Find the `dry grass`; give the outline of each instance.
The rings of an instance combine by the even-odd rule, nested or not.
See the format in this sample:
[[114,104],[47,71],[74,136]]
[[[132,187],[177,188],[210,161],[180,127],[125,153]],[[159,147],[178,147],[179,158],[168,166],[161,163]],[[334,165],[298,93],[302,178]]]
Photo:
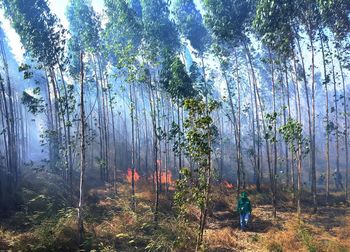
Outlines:
[[[273,220],[269,197],[267,193],[259,194],[252,187],[246,188],[253,205],[253,220],[250,230],[243,232],[238,229],[239,223],[239,218],[235,210],[236,202],[236,192],[221,185],[213,186],[212,204],[208,213],[208,221],[204,239],[207,251],[305,251],[336,252],[350,251],[350,210],[341,204],[335,207],[320,208],[318,215],[312,215],[306,212],[302,216],[302,224],[298,220],[292,205],[288,200],[289,195],[281,195],[279,203],[278,218]],[[160,209],[158,227],[153,224],[153,211],[155,195],[149,185],[141,182],[136,184],[136,211],[132,210],[131,191],[131,184],[124,183],[118,184],[118,194],[116,198],[112,188],[107,189],[103,187],[91,189],[88,195],[88,204],[86,208],[86,220],[85,224],[86,238],[86,250],[109,251],[133,251],[193,251],[195,246],[199,215],[199,210],[194,206],[189,206],[187,214],[189,223],[185,223],[176,218],[171,202],[172,192],[160,194]],[[0,228],[0,249],[16,251],[68,247],[77,249],[76,226],[76,216],[74,212],[57,216],[55,221],[51,223],[49,218],[46,226],[45,221],[29,230],[13,232]]]
[[205,239],[210,251],[301,251],[339,252],[350,251],[350,211],[343,204],[333,208],[320,208],[318,215],[312,215],[308,213],[303,213],[302,218],[303,222],[299,222],[294,210],[293,206],[286,195],[280,198],[279,205],[282,206],[278,209],[276,221],[272,216],[272,209],[270,205],[260,205],[263,203],[269,203],[269,198],[265,195],[257,194],[254,190],[248,189],[248,193],[253,205],[253,220],[250,231],[244,232],[238,230],[238,216],[234,214],[235,200],[234,193],[224,188],[221,194],[214,196],[213,218],[209,218],[208,228]]
[[236,231],[231,228],[226,227],[219,230],[207,229],[205,233],[205,243],[211,248],[227,248],[225,249],[233,248],[240,249],[244,248],[238,243],[238,236]]

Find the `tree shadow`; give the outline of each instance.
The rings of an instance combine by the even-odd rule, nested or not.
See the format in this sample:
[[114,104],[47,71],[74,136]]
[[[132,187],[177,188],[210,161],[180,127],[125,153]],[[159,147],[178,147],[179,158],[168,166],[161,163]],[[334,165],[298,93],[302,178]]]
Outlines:
[[268,220],[265,220],[261,218],[254,216],[253,216],[247,230],[248,231],[256,233],[265,233],[269,231],[271,227],[276,227],[276,222],[275,225],[272,221]]
[[342,218],[347,215],[349,213],[346,208],[328,207],[323,207],[318,209],[317,213],[307,220],[308,223],[316,225],[328,231],[336,227],[342,227],[346,226],[346,222]]
[[[240,229],[240,223],[239,216],[237,212],[227,211],[223,211],[221,212],[217,212],[212,215],[209,219],[208,228],[213,229],[221,229],[227,227],[238,229]],[[263,219],[258,216],[252,215],[250,222],[246,231],[250,232],[259,233],[266,233],[272,227],[276,227],[276,224],[269,220]]]

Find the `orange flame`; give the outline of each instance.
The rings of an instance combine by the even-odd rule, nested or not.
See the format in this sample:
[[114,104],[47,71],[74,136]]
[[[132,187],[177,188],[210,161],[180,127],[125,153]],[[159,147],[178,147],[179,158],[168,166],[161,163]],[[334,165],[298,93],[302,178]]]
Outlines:
[[[173,183],[172,176],[172,174],[170,170],[166,171],[168,172],[162,171],[162,173],[159,169],[158,174],[159,183],[166,184],[166,183],[171,184]],[[156,174],[154,171],[154,182],[156,182]]]
[[230,183],[226,180],[224,180],[223,183],[227,189],[231,189],[235,186],[234,185]]
[[[130,168],[129,167],[127,173],[126,178],[129,183],[133,182],[132,181],[132,169]],[[136,182],[140,179],[140,175],[138,173],[136,169],[134,171],[134,181]]]

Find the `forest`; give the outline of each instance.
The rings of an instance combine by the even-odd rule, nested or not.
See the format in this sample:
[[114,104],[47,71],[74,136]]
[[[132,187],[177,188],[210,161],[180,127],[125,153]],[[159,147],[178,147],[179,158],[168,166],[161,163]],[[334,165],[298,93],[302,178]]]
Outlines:
[[350,77],[350,0],[0,0],[0,251],[286,251],[350,251],[349,129]]

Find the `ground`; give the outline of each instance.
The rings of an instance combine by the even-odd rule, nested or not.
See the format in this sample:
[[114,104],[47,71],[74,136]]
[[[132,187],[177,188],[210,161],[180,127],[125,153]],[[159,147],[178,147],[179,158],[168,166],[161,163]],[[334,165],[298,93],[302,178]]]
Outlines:
[[[293,202],[288,200],[292,196],[287,192],[280,191],[276,220],[272,216],[272,209],[269,203],[268,190],[258,193],[254,190],[253,186],[247,190],[253,206],[253,215],[251,224],[248,230],[244,232],[239,230],[239,217],[235,210],[235,189],[229,189],[217,183],[214,187],[213,196],[213,203],[210,208],[205,235],[205,251],[327,251],[332,252],[350,251],[350,209],[344,204],[342,199],[334,194],[330,205],[326,207],[320,194],[320,206],[316,214],[311,213],[308,199],[309,195],[305,192],[303,203],[303,211],[300,221],[297,217]],[[130,184],[124,181],[118,184],[118,197],[114,195],[113,188],[108,185],[90,187],[87,197],[87,205],[85,209],[85,243],[79,248],[85,251],[193,251],[195,246],[198,211],[194,206],[189,206],[188,222],[178,219],[173,209],[172,199],[172,192],[161,194],[159,221],[156,226],[153,221],[153,210],[154,194],[149,186],[140,183],[136,188],[136,209],[132,208],[130,197]],[[26,193],[21,208],[0,220],[0,250],[25,251],[76,251],[78,247],[76,224],[76,209],[59,204],[55,201],[62,201],[64,194],[53,184],[39,185],[39,183],[49,183],[45,181],[33,181],[24,187]]]
[[271,205],[260,203],[261,199],[252,195],[253,209],[252,221],[248,230],[244,232],[238,229],[239,223],[239,216],[232,209],[235,205],[232,201],[229,206],[222,205],[223,207],[213,212],[212,217],[208,219],[208,224],[206,232],[206,240],[210,251],[331,251],[350,251],[350,209],[338,199],[334,199],[333,206],[320,206],[316,214],[311,214],[309,206],[305,205],[301,217],[299,221],[292,202],[280,202],[277,212],[277,219],[273,218]]

